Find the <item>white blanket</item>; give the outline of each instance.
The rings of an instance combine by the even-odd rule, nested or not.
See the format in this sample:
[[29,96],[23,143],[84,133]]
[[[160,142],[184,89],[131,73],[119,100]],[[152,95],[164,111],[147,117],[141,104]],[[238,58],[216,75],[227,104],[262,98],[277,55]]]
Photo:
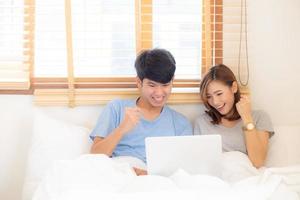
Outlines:
[[[127,163],[113,160],[103,155],[84,155],[75,160],[69,160],[57,161],[49,171],[35,193],[33,200],[76,200],[83,199],[87,200],[106,199],[120,200],[151,199],[169,199],[176,200],[182,199],[186,200],[201,199],[274,199],[298,199],[297,194],[288,189],[286,183],[289,179],[283,174],[289,171],[293,176],[300,175],[300,173],[292,173],[300,170],[300,166],[286,170],[277,168],[264,169],[258,170],[252,166],[248,158],[244,154],[237,152],[224,153],[222,164],[223,164],[223,172],[222,179],[215,177],[204,175],[191,175],[180,169],[169,177],[156,176],[152,175],[144,176],[136,176],[131,166]],[[292,184],[297,185],[298,178],[294,178]]]

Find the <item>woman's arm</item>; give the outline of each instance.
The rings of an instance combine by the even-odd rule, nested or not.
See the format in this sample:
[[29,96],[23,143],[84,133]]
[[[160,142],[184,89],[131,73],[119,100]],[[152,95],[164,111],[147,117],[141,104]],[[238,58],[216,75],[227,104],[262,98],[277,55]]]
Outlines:
[[269,133],[265,131],[258,131],[258,130],[254,128],[253,130],[244,130],[245,135],[246,145],[248,156],[253,165],[257,168],[261,167],[264,165],[267,154],[268,149],[269,137]]
[[[264,164],[266,157],[268,149],[269,133],[266,131],[261,131],[257,130],[255,126],[254,126],[250,129],[243,129],[245,136],[246,149],[247,149],[248,156],[252,163],[256,168],[262,167]],[[250,123],[254,125],[254,123],[252,116],[251,103],[249,98],[245,95],[241,95],[240,102],[236,103],[236,107],[240,115],[244,125],[244,128],[248,124]]]

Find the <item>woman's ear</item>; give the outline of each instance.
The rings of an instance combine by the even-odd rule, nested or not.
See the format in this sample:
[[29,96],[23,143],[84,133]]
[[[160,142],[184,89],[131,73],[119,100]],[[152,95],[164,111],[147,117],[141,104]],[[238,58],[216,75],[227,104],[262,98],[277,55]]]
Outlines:
[[231,89],[233,93],[236,93],[238,90],[238,85],[236,81],[235,80],[232,84]]

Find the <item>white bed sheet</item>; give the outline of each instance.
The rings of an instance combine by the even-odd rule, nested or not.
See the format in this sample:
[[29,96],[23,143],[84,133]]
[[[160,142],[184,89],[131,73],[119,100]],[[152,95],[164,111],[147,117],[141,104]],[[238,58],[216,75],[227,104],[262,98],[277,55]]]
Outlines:
[[267,168],[256,170],[244,154],[237,152],[224,153],[222,164],[223,164],[223,174],[221,178],[204,175],[191,175],[180,169],[170,177],[154,176],[136,176],[131,167],[136,160],[131,160],[129,165],[124,158],[117,161],[109,158],[103,155],[84,155],[74,160],[63,160],[55,162],[36,191],[33,200],[70,200],[85,199],[89,200],[100,199],[160,199],[197,199],[201,198],[208,199],[271,199],[275,200],[280,199],[286,199],[290,200],[299,199],[298,195],[289,188],[290,185],[296,186],[300,186],[300,166],[296,166],[287,168]]
[[[91,141],[87,140],[90,130],[89,128],[93,127],[100,111],[98,108],[83,108],[79,107],[75,109],[57,108],[45,108],[37,107],[34,112],[34,125],[32,143],[27,162],[27,167],[22,196],[22,200],[31,200],[33,193],[44,177],[46,172],[56,159],[74,159],[83,154],[88,153],[91,145]],[[266,162],[266,167],[279,167],[300,164],[300,153],[299,149],[300,145],[300,125],[293,126],[275,126],[275,134],[270,141],[270,146]],[[252,168],[248,168],[247,159],[240,157],[238,160],[233,158],[237,155],[233,154],[226,154],[228,159],[235,164],[235,171],[241,171],[244,173],[235,173],[230,163],[224,171],[224,181],[229,184],[256,175],[257,171]],[[294,169],[287,167],[282,168],[272,168],[275,169],[280,169],[293,171],[288,175],[283,173],[284,181],[289,180],[287,186],[295,191],[300,191],[300,187],[298,183],[298,177],[294,175]],[[191,113],[185,113],[185,110],[180,110],[188,116],[192,116]],[[130,163],[135,163],[134,159],[130,159]],[[143,163],[139,162],[139,166],[143,168]],[[274,170],[273,174],[282,174]],[[127,160],[127,158],[122,158],[118,161]],[[292,180],[297,180],[294,184]],[[193,114],[199,114],[198,111]]]

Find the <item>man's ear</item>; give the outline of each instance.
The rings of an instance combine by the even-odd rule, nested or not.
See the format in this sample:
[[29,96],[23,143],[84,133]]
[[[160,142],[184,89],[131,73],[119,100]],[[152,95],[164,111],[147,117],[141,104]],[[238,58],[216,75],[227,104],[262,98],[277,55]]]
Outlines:
[[236,81],[235,80],[232,84],[231,89],[233,93],[236,93],[238,90],[238,85]]
[[138,77],[135,78],[138,89],[139,88],[143,87],[142,86],[142,80]]

